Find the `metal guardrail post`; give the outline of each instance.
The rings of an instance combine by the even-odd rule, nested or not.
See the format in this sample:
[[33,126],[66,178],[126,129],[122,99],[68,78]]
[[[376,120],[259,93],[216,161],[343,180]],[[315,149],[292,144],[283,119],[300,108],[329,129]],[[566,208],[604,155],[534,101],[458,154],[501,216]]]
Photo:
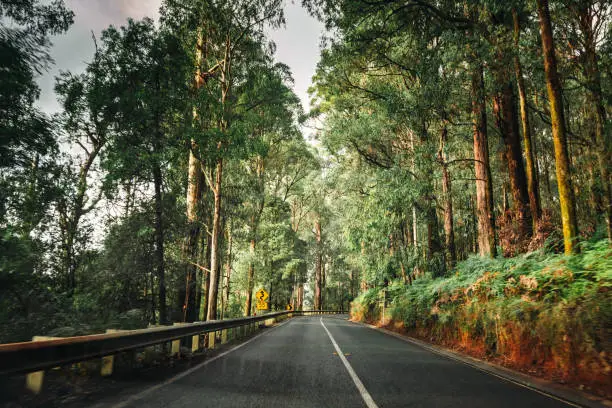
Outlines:
[[200,335],[198,334],[194,335],[192,337],[191,345],[192,345],[191,349],[192,353],[193,353],[199,350],[199,347]]
[[[38,371],[29,373],[26,377],[26,388],[38,395],[42,389],[44,378],[45,370]],[[38,336],[33,336],[32,341],[34,342],[59,339],[58,337]]]
[[208,346],[207,348],[212,350],[215,349],[216,339],[216,332],[214,331],[208,333]]
[[[104,377],[104,376],[108,376],[112,375],[114,366],[114,354],[112,354],[107,356],[103,356],[101,360],[101,364],[100,375]],[[125,332],[125,330],[107,329],[105,333],[114,333]]]
[[[180,354],[181,337],[177,339],[172,341],[171,346],[171,354],[172,356]],[[188,325],[188,323],[173,323],[173,326],[183,326]]]

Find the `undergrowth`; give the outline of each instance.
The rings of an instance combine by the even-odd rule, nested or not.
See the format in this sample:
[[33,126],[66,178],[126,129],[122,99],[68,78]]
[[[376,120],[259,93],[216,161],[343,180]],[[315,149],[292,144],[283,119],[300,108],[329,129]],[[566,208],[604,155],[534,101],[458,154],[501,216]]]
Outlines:
[[[474,256],[458,264],[450,277],[434,278],[426,274],[410,286],[394,281],[385,290],[390,301],[385,307],[385,324],[419,337],[441,344],[499,360],[507,365],[530,370],[559,380],[573,382],[610,395],[612,336],[612,252],[607,240],[585,243],[580,254],[567,256],[539,251],[511,258],[488,259]],[[379,322],[382,316],[381,287],[364,292],[353,302],[351,312],[354,319]]]

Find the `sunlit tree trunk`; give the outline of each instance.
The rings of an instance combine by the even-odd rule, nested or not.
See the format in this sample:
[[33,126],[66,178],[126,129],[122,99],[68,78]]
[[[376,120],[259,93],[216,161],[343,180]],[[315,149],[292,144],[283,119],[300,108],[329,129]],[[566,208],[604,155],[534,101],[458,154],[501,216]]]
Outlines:
[[[197,277],[198,267],[192,264],[198,262],[198,244],[200,241],[200,223],[198,217],[198,209],[203,196],[204,178],[201,168],[201,164],[192,151],[189,152],[188,174],[188,181],[186,201],[187,207],[187,234],[183,250],[183,254],[187,260],[184,282],[179,281],[179,293],[178,300],[183,311],[183,321],[194,321],[197,319],[196,296]],[[195,142],[192,141],[192,148],[196,149]]]
[[538,12],[545,72],[546,82],[549,99],[555,157],[556,170],[564,240],[565,253],[570,254],[576,251],[577,224],[568,153],[561,84],[558,76],[557,67],[548,0],[536,0]]
[[250,259],[247,280],[247,285],[248,291],[245,306],[245,316],[250,316],[252,305],[252,298],[254,286],[255,270],[255,266],[254,262],[259,223],[265,206],[264,159],[260,156],[255,157],[254,171],[257,181],[259,192],[257,203],[252,203],[253,207],[249,227],[251,236],[250,245]]
[[[255,270],[254,259],[255,255],[256,243],[255,236],[253,235],[250,241],[249,249],[251,258],[249,262],[247,280],[247,292],[245,305],[244,316],[250,316],[252,307],[252,301],[254,285],[254,276]],[[251,222],[254,224],[254,221]]]
[[219,239],[220,231],[221,209],[221,194],[223,167],[223,160],[218,158],[215,174],[215,179],[213,191],[214,197],[214,204],[213,221],[211,243],[211,251],[210,280],[208,294],[209,294],[207,314],[207,320],[213,320],[217,319],[218,281],[219,282]]
[[482,64],[478,63],[473,66],[471,90],[473,121],[474,152],[476,183],[476,189],[478,228],[478,244],[480,256],[496,257],[495,220],[493,209],[492,180],[489,159],[489,153],[487,131],[487,123]]
[[533,231],[537,231],[538,226],[541,215],[541,207],[538,178],[538,174],[535,165],[535,158],[534,148],[532,142],[532,130],[529,119],[529,114],[527,104],[526,89],[522,71],[522,66],[520,60],[520,49],[519,45],[520,33],[520,27],[517,12],[513,9],[514,36],[515,46],[515,72],[519,96],[521,125],[522,125],[526,175],[530,206],[533,222]]
[[[197,287],[198,268],[195,264],[201,261],[198,256],[202,250],[199,246],[199,242],[208,241],[208,237],[201,239],[200,216],[198,212],[203,196],[203,192],[205,183],[201,160],[195,154],[198,148],[196,141],[192,139],[190,148],[188,166],[188,181],[186,202],[187,206],[187,233],[183,253],[187,261],[184,282],[184,286],[180,281],[178,301],[182,303],[183,321],[195,321],[198,317],[198,311],[200,320],[206,320],[207,298],[207,282],[209,275],[206,271],[200,268],[201,279],[200,288]],[[197,34],[195,58],[196,63],[193,87],[197,91],[205,84],[202,69],[205,58],[204,51],[204,30],[200,28]],[[194,123],[198,123],[198,112],[194,106],[193,111]],[[207,252],[210,246],[207,245]]]
[[[197,297],[199,298],[196,302],[196,310],[199,310],[199,318],[202,322],[206,320],[206,314],[208,307],[209,296],[208,294],[210,278],[211,243],[212,242],[211,233],[204,233],[201,234],[200,244],[203,249],[204,247],[203,253],[201,252],[200,260],[202,268],[200,268],[200,285],[197,292]],[[207,226],[204,230],[208,231],[212,221],[212,216],[209,214],[207,218]]]

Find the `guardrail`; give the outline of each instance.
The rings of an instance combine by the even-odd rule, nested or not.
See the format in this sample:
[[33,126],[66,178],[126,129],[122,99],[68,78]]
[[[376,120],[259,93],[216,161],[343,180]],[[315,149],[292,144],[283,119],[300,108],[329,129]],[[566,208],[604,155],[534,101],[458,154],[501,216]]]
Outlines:
[[163,326],[145,329],[122,331],[111,333],[72,337],[0,345],[0,375],[7,375],[33,372],[107,356],[126,351],[133,350],[212,332],[251,325],[258,322],[274,319],[290,315],[334,314],[344,313],[336,311],[282,311],[244,318],[188,323],[172,326]]

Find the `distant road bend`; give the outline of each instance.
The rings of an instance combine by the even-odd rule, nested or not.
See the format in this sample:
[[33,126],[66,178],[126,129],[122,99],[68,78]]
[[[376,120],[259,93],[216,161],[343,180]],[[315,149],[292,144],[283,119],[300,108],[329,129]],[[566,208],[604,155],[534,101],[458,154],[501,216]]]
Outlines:
[[448,407],[494,408],[513,407],[568,407],[573,405],[504,380],[383,333],[333,316],[313,316],[292,319],[222,354],[217,358],[130,397],[112,407],[116,408],[139,407],[147,408],[258,407]]

